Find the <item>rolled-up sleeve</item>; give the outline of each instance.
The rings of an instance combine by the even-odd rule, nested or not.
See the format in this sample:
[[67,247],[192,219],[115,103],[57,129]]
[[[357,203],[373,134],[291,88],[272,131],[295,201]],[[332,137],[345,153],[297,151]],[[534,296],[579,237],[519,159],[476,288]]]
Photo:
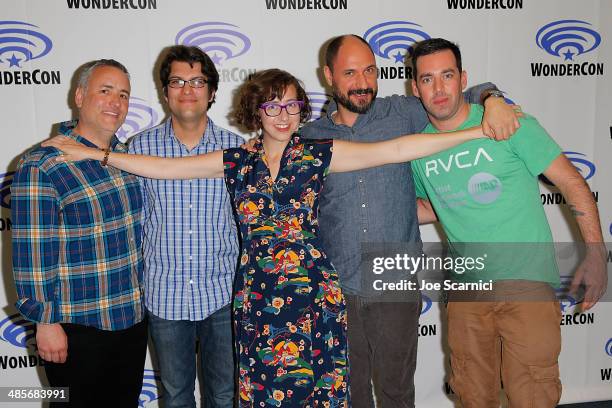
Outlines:
[[12,246],[13,271],[18,298],[16,306],[22,315],[28,320],[45,323],[55,323],[60,321],[59,311],[56,299],[58,289],[59,241],[58,236],[59,202],[57,192],[48,174],[34,164],[21,165],[15,174],[11,188]]

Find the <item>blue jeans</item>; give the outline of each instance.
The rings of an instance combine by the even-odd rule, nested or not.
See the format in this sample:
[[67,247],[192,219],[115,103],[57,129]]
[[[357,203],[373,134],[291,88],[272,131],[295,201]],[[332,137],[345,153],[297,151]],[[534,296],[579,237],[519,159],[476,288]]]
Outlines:
[[235,373],[230,304],[214,313],[203,321],[167,320],[157,317],[148,311],[150,334],[154,345],[161,376],[161,380],[165,391],[162,401],[165,408],[196,408],[194,393],[197,366],[195,344],[199,340],[199,351],[202,380],[204,384],[201,404],[207,408],[232,408],[235,390]]

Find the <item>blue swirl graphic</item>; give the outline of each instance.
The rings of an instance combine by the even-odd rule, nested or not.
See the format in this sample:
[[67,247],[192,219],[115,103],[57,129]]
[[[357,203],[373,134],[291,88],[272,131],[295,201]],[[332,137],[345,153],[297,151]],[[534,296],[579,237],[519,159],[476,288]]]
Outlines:
[[421,316],[425,314],[431,309],[432,305],[432,299],[427,296],[423,294],[422,295],[422,305]]
[[374,26],[367,30],[363,36],[371,47],[374,53],[380,57],[387,59],[393,59],[394,62],[403,64],[406,57],[410,55],[414,44],[430,38],[426,32],[422,31],[420,25],[412,22],[404,21],[389,21]]
[[591,51],[598,47],[601,42],[601,35],[591,28],[591,24],[585,21],[579,20],[558,20],[550,23],[542,27],[536,34],[536,44],[548,53],[554,56],[563,57],[565,61],[569,60],[573,61],[574,57]]
[[143,407],[143,408],[151,402],[161,399],[164,396],[160,392],[158,385],[161,381],[161,377],[157,371],[148,369],[144,369],[143,384],[139,398],[139,407]]
[[572,311],[578,305],[582,303],[582,300],[579,300],[570,295],[569,293],[573,277],[572,275],[561,275],[560,278],[560,286],[555,290],[557,298],[560,304],[561,312],[564,313]]
[[321,92],[306,92],[310,102],[312,113],[310,120],[311,121],[317,120],[322,116],[326,114],[328,105],[332,98],[332,96]]
[[608,356],[612,357],[612,338],[610,338],[607,342],[605,347],[605,351]]
[[124,123],[121,128],[117,131],[117,136],[123,143],[130,137],[140,132],[140,131],[148,129],[156,125],[158,120],[158,114],[153,108],[148,105],[146,100],[136,97],[131,97],[130,99],[128,112]]
[[33,347],[35,342],[34,325],[35,324],[22,318],[20,314],[13,314],[0,321],[0,339],[20,348],[27,348],[29,345]]
[[51,51],[53,44],[50,38],[43,34],[37,31],[38,27],[32,24],[20,21],[0,21],[0,63],[9,64],[9,68],[14,67],[21,68],[21,63],[40,58],[46,55]]
[[[586,155],[582,153],[570,151],[563,152],[568,159],[574,166],[578,172],[582,175],[585,180],[588,180],[595,175],[596,171],[596,167],[594,163],[584,158]],[[540,180],[546,184],[552,186],[554,184],[544,176],[540,174]]]
[[225,61],[236,58],[246,53],[251,48],[251,41],[247,36],[234,29],[239,27],[232,24],[221,22],[202,22],[188,26],[177,33],[175,40],[176,45],[185,45],[198,47],[203,51],[208,54],[216,65],[220,65]]
[[8,172],[0,175],[0,207],[10,209],[10,198],[11,196],[10,187],[13,181],[13,177],[15,173],[13,170]]

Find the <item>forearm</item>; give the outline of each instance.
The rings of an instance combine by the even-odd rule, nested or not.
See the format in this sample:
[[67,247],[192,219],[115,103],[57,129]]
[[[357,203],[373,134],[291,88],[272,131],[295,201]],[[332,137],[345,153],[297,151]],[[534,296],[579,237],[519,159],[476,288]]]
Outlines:
[[382,142],[370,143],[357,143],[338,140],[334,140],[334,151],[330,168],[330,172],[346,172],[388,164],[405,162],[428,156],[455,146],[470,140],[483,137],[480,126],[464,130],[438,134],[416,134],[403,136]]
[[585,243],[601,243],[603,239],[598,209],[589,186],[580,175],[576,175],[557,185],[559,189],[568,203],[579,228],[583,239]]
[[418,220],[420,225],[432,223],[438,221],[437,216],[431,205],[431,202],[428,200],[420,198],[417,198],[417,214]]
[[[144,177],[156,179],[183,179],[206,178],[216,178],[223,177],[223,151],[216,151],[208,154],[195,156],[176,158],[170,158],[153,156],[139,155],[111,152],[108,157],[108,164],[119,169]],[[95,148],[90,158],[100,161],[104,159],[104,151],[95,151]]]

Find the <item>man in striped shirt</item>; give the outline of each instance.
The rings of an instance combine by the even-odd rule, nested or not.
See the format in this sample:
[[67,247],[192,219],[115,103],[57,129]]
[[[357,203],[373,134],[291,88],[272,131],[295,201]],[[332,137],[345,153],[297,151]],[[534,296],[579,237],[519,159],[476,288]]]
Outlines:
[[[69,403],[58,406],[86,407],[137,407],[142,385],[147,339],[140,283],[142,274],[141,241],[141,215],[142,203],[138,180],[133,176],[93,160],[69,163],[55,161],[60,152],[54,148],[38,146],[25,154],[18,166],[11,189],[13,269],[18,298],[16,306],[26,319],[36,322],[36,340],[39,354],[45,361],[45,371],[51,387],[69,387]],[[116,139],[115,133],[126,117],[130,92],[129,78],[126,68],[115,60],[99,60],[83,66],[75,94],[75,102],[79,110],[79,120],[62,124],[59,132],[88,146],[110,151],[124,152],[127,148]]]
[[[195,346],[198,341],[204,387],[202,394],[202,405],[209,407],[232,407],[234,394],[234,372],[230,300],[238,252],[238,239],[230,200],[222,179],[158,180],[140,178],[144,201],[143,236],[145,302],[153,341],[165,390],[164,400],[166,408],[183,407],[195,407],[194,388],[197,368]],[[214,124],[207,114],[215,99],[219,76],[212,60],[198,48],[179,45],[168,48],[162,56],[159,74],[170,115],[167,121],[134,137],[129,146],[130,153],[172,157],[191,156],[241,145],[242,138]]]

